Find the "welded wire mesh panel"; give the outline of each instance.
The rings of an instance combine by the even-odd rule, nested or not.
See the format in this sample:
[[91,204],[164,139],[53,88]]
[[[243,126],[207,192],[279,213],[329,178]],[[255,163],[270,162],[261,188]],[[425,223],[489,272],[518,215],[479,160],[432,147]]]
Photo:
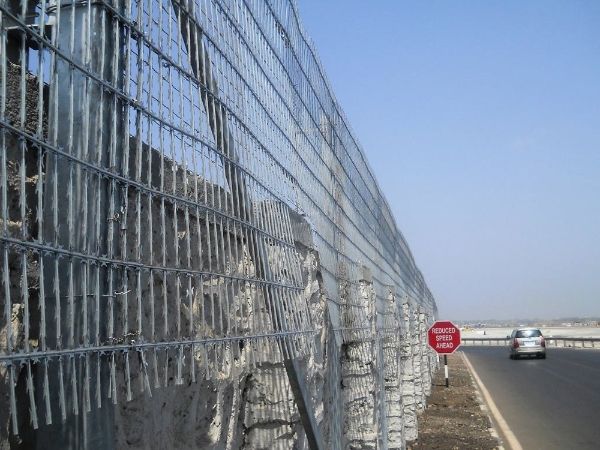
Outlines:
[[[52,0],[13,0],[0,3],[0,310],[0,381],[7,396],[14,434],[19,430],[18,411],[26,405],[26,419],[34,428],[138,394],[151,395],[156,388],[203,378],[224,379],[241,366],[253,367],[265,359],[290,358],[313,351],[314,324],[304,296],[299,254],[290,213],[300,214],[309,225],[329,304],[328,315],[340,358],[374,359],[375,365],[364,369],[351,362],[336,372],[341,377],[357,369],[382,387],[387,376],[396,376],[394,304],[387,302],[389,288],[434,315],[436,307],[355,137],[333,95],[314,50],[301,28],[296,6],[291,0]],[[364,432],[374,429],[384,440],[383,396],[370,402]],[[336,412],[332,435],[342,434],[342,413]],[[344,395],[332,389],[337,404]]]
[[[253,90],[265,92],[268,101],[264,108],[267,121],[272,124],[279,143],[277,152],[272,153],[278,162],[288,168],[296,180],[301,180],[297,194],[297,205],[310,219],[314,226],[319,251],[323,253],[322,262],[328,277],[335,278],[339,270],[339,265],[350,261],[368,266],[373,274],[373,280],[379,287],[393,283],[399,292],[407,290],[434,309],[433,301],[428,291],[418,291],[421,277],[406,243],[397,228],[388,206],[379,189],[365,158],[340,109],[325,78],[312,46],[302,32],[296,8],[289,1],[257,2],[231,3],[230,8],[223,7],[224,13],[241,21],[242,45],[259,45],[261,57],[268,61],[268,66],[249,81]],[[282,159],[278,152],[286,148]],[[333,289],[330,296],[337,297]],[[338,285],[331,281],[330,286]]]
[[[271,133],[253,110],[259,104],[232,63],[240,57],[223,34],[233,31],[213,4],[156,0],[97,2],[22,2],[2,3],[0,138],[1,153],[2,299],[0,370],[7,381],[14,432],[18,431],[16,407],[23,370],[32,426],[97,406],[108,398],[117,403],[117,379],[125,379],[126,399],[132,398],[131,372],[142,373],[140,390],[150,393],[152,388],[195,378],[198,366],[206,377],[227,375],[235,364],[252,364],[260,357],[259,346],[279,344],[285,357],[307,349],[303,336],[312,332],[309,313],[301,294],[301,275],[288,212],[296,183],[285,168],[277,164],[263,143]],[[219,47],[210,37],[219,35]]]

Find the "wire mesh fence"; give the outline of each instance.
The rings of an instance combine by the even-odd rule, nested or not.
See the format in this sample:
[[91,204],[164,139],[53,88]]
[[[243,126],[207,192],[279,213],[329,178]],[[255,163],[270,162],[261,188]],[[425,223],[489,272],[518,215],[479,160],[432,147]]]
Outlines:
[[[306,233],[319,258],[333,353],[343,360],[345,350],[373,362],[372,382],[379,386],[369,417],[381,449],[387,445],[386,387],[401,376],[401,297],[433,318],[436,307],[360,147],[332,93],[312,45],[302,30],[295,3],[285,0],[262,1],[230,0],[12,0],[0,2],[0,238],[1,266],[0,373],[6,392],[12,434],[19,434],[20,417],[34,429],[134,397],[173,384],[230,376],[240,366],[254,368],[266,359],[284,361],[314,354],[318,326],[305,296],[298,234]],[[333,409],[330,441],[341,442],[343,411]],[[334,381],[328,390],[334,405],[345,401]],[[351,368],[332,365],[330,369],[340,377]]]

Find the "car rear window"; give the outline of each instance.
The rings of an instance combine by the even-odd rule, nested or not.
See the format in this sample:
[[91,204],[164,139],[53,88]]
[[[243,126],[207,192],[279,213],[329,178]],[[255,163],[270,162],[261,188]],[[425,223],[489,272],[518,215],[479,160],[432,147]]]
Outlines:
[[541,330],[518,330],[515,337],[520,338],[539,337],[542,335],[540,331]]

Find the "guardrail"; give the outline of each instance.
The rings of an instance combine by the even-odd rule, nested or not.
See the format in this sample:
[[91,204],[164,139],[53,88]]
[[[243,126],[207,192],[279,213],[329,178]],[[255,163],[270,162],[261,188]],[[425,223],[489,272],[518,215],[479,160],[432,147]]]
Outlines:
[[[584,348],[593,348],[600,349],[600,338],[588,337],[569,337],[554,336],[545,338],[547,348],[548,347]],[[478,337],[476,338],[465,338],[461,339],[461,344],[467,346],[508,346],[509,338]]]

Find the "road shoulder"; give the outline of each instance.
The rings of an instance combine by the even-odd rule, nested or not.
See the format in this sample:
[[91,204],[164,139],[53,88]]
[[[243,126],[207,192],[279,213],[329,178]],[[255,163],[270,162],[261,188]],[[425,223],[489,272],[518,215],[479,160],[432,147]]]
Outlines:
[[443,365],[433,378],[433,386],[431,396],[427,399],[428,407],[419,415],[419,426],[418,439],[407,444],[408,450],[453,449],[479,449],[483,450],[502,449],[501,445],[473,378],[461,352],[448,356],[450,387],[446,389],[445,384]]

